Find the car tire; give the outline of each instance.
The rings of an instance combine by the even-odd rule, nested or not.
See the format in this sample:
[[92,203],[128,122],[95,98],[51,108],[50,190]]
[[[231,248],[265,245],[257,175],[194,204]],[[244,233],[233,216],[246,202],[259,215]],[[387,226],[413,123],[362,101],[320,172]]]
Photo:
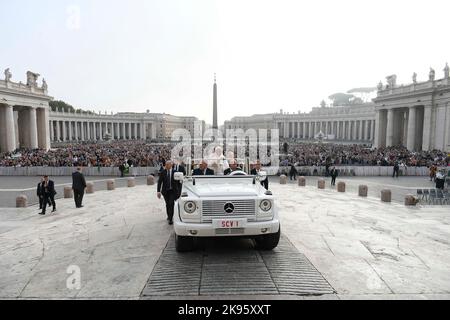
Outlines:
[[185,252],[192,251],[194,247],[194,241],[193,237],[180,236],[176,235],[175,236],[175,243],[176,251],[179,252]]
[[281,227],[280,225],[279,230],[277,233],[268,234],[268,235],[259,236],[255,239],[257,246],[258,249],[267,251],[272,250],[277,247],[280,239],[281,231]]

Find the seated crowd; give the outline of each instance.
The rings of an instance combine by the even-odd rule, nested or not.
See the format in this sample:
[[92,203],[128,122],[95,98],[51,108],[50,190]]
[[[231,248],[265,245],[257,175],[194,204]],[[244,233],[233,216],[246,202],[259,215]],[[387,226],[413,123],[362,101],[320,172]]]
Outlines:
[[[23,149],[8,153],[0,153],[0,167],[25,167],[34,166],[67,167],[79,166],[94,167],[118,167],[131,159],[134,167],[159,167],[164,163],[164,159],[170,159],[173,144],[165,144],[147,143],[143,141],[115,141],[108,143],[74,144],[65,145],[48,151]],[[298,166],[323,166],[327,164],[338,166],[342,165],[375,166],[393,166],[397,161],[407,166],[450,166],[450,158],[448,154],[439,150],[430,151],[412,152],[403,147],[394,147],[374,149],[361,145],[325,144],[307,143],[280,144],[280,151],[285,151],[280,154],[281,165],[294,164]]]

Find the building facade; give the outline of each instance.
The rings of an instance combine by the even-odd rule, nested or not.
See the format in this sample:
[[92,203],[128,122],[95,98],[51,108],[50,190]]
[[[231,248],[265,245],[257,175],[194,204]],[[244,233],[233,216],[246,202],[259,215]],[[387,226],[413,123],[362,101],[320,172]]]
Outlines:
[[75,142],[113,140],[166,140],[170,139],[174,130],[181,128],[188,130],[193,135],[196,122],[205,123],[194,117],[180,117],[167,114],[153,113],[132,113],[102,114],[72,113],[55,111],[50,111],[49,123],[50,131],[50,140],[53,142]]
[[313,141],[322,136],[324,140],[340,143],[359,143],[370,144],[375,147],[404,146],[413,151],[429,151],[435,149],[450,152],[450,83],[449,68],[447,64],[444,69],[444,78],[435,80],[435,71],[431,68],[427,82],[417,82],[417,74],[414,73],[412,84],[402,85],[396,85],[396,75],[387,76],[387,84],[379,84],[376,98],[369,103],[330,107],[325,106],[314,108],[308,113],[286,113],[281,110],[279,113],[254,115],[249,117],[235,117],[224,123],[224,129],[279,129],[279,134],[281,138]]
[[409,150],[439,150],[450,151],[450,85],[449,68],[447,64],[444,70],[444,78],[435,81],[435,71],[431,69],[427,81],[418,83],[414,72],[412,84],[397,86],[395,75],[387,77],[388,85],[379,84],[377,97],[374,101],[376,105],[375,109],[376,127],[374,146],[379,147],[402,145],[406,146]]
[[8,68],[4,71],[5,79],[0,81],[0,151],[12,151],[19,147],[50,149],[49,103],[52,99],[47,92],[47,85],[44,79],[40,87],[37,82],[39,75],[32,72],[27,72],[27,84],[11,82],[12,75]]
[[310,113],[285,113],[281,109],[279,113],[260,115],[255,115],[248,117],[237,117],[225,122],[224,129],[243,129],[244,131],[250,129],[278,129],[280,138],[301,140],[305,141],[314,140],[320,135],[326,140],[341,142],[349,142],[370,143],[374,140],[375,122],[375,105],[372,103],[334,107],[323,107],[313,108]]
[[112,140],[170,140],[174,129],[186,129],[194,136],[194,128],[199,127],[204,130],[205,122],[199,120],[195,117],[183,117],[160,113],[135,113],[97,114],[90,112],[74,112],[52,111],[48,103],[54,99],[48,93],[48,87],[46,82],[43,78],[42,85],[37,85],[39,74],[27,72],[27,84],[11,82],[12,74],[7,68],[4,73],[6,79],[0,81],[0,152],[10,152],[19,148],[50,149],[52,143],[58,143]]

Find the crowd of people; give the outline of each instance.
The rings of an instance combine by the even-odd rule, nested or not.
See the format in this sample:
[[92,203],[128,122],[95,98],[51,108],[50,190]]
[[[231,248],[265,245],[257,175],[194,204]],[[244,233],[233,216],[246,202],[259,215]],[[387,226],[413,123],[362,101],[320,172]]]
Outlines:
[[7,167],[24,167],[35,166],[58,167],[73,167],[77,166],[90,167],[118,167],[132,160],[133,166],[144,167],[155,167],[160,166],[164,159],[169,159],[171,155],[171,150],[173,146],[169,145],[155,144],[149,144],[139,141],[124,141],[99,144],[95,143],[89,144],[72,144],[61,146],[56,149],[52,149],[48,151],[40,150],[21,149],[11,153],[0,153],[0,166]]
[[397,162],[404,166],[419,166],[428,167],[432,165],[443,166],[449,166],[450,162],[450,158],[448,154],[439,150],[430,151],[412,152],[401,146],[374,149],[364,145],[323,144],[317,144],[313,143],[303,144],[298,143],[296,144],[288,144],[283,146],[287,154],[282,161],[282,165],[289,164],[294,164],[297,166],[324,166],[328,165],[339,166],[343,165],[362,166],[394,166]]
[[[147,143],[143,141],[116,141],[107,143],[69,144],[48,151],[23,149],[10,153],[0,153],[0,167],[25,167],[36,166],[59,167],[73,167],[77,166],[90,167],[119,167],[127,163],[135,167],[160,167],[164,165],[165,159],[170,159],[174,144],[160,143]],[[394,166],[396,162],[404,166],[450,166],[450,158],[448,154],[439,150],[430,151],[412,152],[403,147],[393,147],[375,149],[362,145],[325,144],[309,143],[281,143],[280,148],[280,165],[311,166],[339,166],[343,165],[372,166]]]

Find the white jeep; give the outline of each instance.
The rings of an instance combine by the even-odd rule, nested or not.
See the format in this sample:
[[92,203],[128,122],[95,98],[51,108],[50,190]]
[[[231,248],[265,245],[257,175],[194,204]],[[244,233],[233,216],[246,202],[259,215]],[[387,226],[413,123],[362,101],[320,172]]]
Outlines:
[[178,252],[190,251],[194,249],[194,237],[240,237],[253,238],[256,242],[258,248],[264,250],[271,250],[277,246],[280,238],[280,222],[272,193],[261,186],[260,182],[268,178],[265,173],[261,173],[257,176],[250,175],[243,171],[235,171],[229,176],[183,176],[183,173],[175,173],[174,178],[178,180],[183,180],[181,196],[175,204],[174,224],[176,248]]

